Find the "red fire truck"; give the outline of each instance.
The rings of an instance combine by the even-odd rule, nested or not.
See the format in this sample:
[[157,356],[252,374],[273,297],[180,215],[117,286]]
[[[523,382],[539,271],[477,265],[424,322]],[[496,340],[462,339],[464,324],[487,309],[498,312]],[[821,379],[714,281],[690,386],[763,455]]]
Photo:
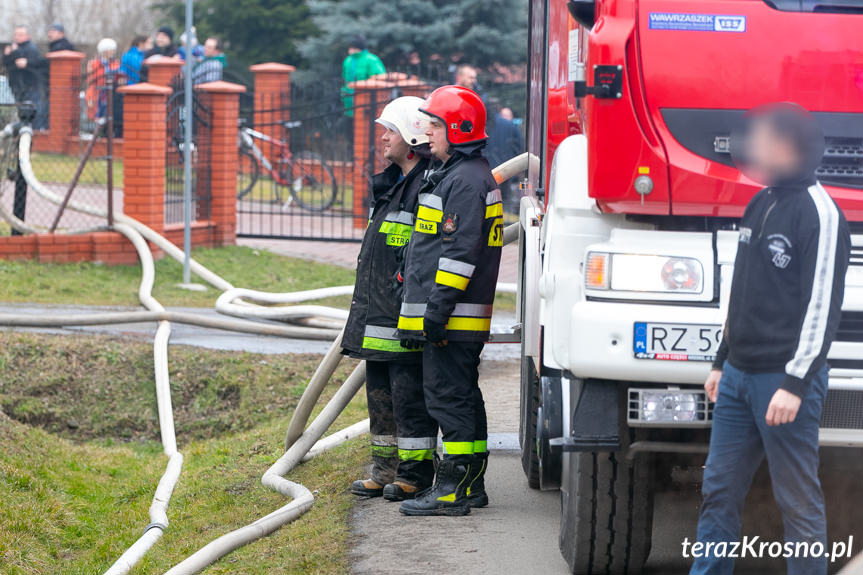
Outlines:
[[813,112],[826,133],[827,151],[817,176],[844,211],[852,226],[853,250],[840,331],[830,353],[830,387],[824,410],[820,442],[860,458],[863,436],[863,0],[531,0],[530,5],[530,42],[528,146],[541,161],[530,170],[521,207],[519,305],[523,349],[520,434],[523,466],[531,487],[561,491],[560,547],[573,573],[638,573],[650,554],[655,485],[669,481],[672,468],[703,466],[713,409],[701,388],[721,338],[737,242],[736,222],[758,187],[734,168],[729,151],[729,129],[747,109],[770,102],[793,101]]

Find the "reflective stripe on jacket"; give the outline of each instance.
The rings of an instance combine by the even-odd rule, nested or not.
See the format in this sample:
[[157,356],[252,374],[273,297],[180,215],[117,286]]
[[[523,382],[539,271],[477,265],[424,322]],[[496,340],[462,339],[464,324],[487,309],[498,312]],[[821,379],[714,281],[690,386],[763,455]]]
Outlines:
[[346,353],[357,358],[375,361],[421,361],[421,353],[401,347],[396,332],[402,289],[397,277],[401,268],[405,249],[411,239],[418,194],[428,162],[422,159],[407,176],[401,177],[401,169],[393,163],[383,172],[374,176],[372,189],[374,198],[369,217],[369,224],[364,236],[357,263],[357,274],[349,316],[346,323],[342,346]]
[[503,241],[503,211],[500,194],[487,162],[478,149],[469,154],[457,151],[440,170],[430,174],[420,193],[413,236],[406,255],[404,300],[401,309],[398,326],[400,335],[422,336],[424,320],[447,324],[448,339],[455,341],[484,341],[488,338]]

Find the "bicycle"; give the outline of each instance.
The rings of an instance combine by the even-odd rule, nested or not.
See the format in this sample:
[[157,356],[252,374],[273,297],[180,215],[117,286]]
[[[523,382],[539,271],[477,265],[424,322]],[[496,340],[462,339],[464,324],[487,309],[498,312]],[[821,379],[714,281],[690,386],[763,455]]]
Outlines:
[[[332,167],[320,154],[308,150],[292,153],[288,142],[276,139],[251,128],[241,118],[239,126],[239,137],[240,165],[248,181],[240,180],[238,200],[247,196],[255,187],[260,177],[261,169],[272,178],[274,195],[273,201],[282,204],[282,209],[287,208],[294,200],[302,207],[311,211],[323,211],[331,207],[337,199],[338,187]],[[255,142],[264,142],[279,153],[274,165]],[[287,130],[293,130],[302,126],[302,121],[286,121],[281,124]],[[282,203],[282,191],[282,187],[287,187],[290,196]]]

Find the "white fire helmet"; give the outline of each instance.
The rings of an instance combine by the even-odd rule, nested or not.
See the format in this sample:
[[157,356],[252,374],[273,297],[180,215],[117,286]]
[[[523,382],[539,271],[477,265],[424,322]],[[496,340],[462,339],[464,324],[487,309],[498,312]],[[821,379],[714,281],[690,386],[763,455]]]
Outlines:
[[376,122],[389,129],[398,132],[406,143],[411,146],[416,146],[428,143],[429,139],[425,133],[428,123],[428,117],[418,111],[425,101],[421,98],[413,96],[405,96],[394,99],[386,105]]

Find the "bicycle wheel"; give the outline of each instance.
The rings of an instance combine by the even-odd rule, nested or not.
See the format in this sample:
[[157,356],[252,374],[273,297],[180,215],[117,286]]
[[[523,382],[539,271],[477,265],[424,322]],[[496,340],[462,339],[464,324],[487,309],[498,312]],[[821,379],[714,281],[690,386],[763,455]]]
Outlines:
[[338,188],[332,167],[319,153],[306,151],[294,154],[288,167],[290,171],[289,190],[292,198],[302,207],[311,211],[323,211],[331,207],[337,198]]
[[237,180],[238,184],[238,193],[237,198],[242,199],[252,191],[259,178],[259,166],[257,161],[251,153],[247,150],[241,150],[239,156]]

